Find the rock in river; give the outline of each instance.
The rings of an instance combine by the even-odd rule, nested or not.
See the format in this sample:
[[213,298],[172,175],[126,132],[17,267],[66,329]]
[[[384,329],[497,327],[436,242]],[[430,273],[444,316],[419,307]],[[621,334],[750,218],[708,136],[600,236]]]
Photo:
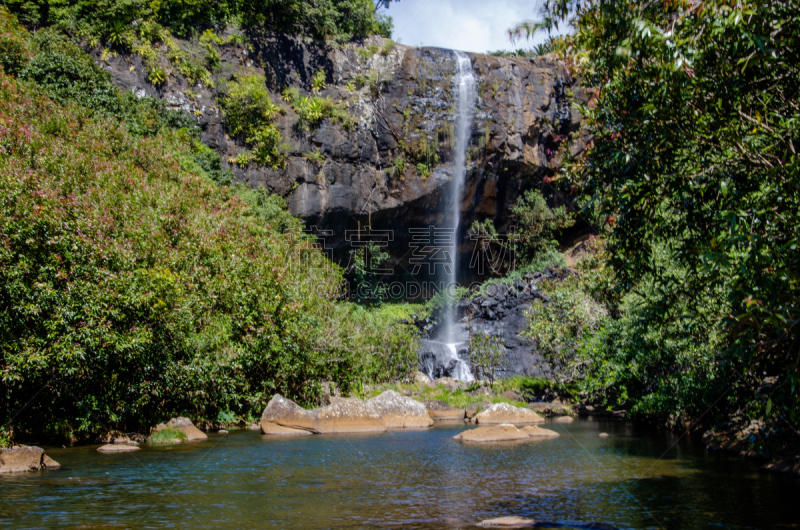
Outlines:
[[434,400],[432,401],[425,401],[423,404],[427,410],[430,417],[435,421],[463,421],[465,416],[464,410],[455,408],[443,401]]
[[433,425],[433,421],[424,405],[410,398],[402,396],[396,392],[391,390],[387,390],[378,396],[367,401],[367,406],[374,412],[382,417],[388,429],[413,428],[425,428]]
[[36,471],[47,469],[54,469],[60,467],[58,463],[46,455],[43,449],[33,446],[20,446],[6,449],[0,451],[0,473],[10,473]]
[[465,431],[454,437],[454,439],[464,442],[475,443],[485,443],[511,441],[527,440],[530,438],[528,434],[522,430],[517,429],[514,425],[505,424],[481,427]]
[[188,418],[179,417],[171,419],[167,424],[167,427],[175,428],[186,434],[188,441],[194,441],[205,440],[209,437],[197,428]]
[[[311,411],[307,411],[295,403],[276,394],[270,401],[262,414],[261,423],[262,432],[269,434],[278,434],[278,432],[265,432],[270,429],[280,431],[269,425],[264,424],[272,424],[290,429],[301,430],[316,434],[343,433],[365,433],[382,432],[387,430],[385,421],[368,407],[364,402],[358,399],[342,399],[331,405]],[[281,434],[299,434],[285,431]]]
[[106,454],[115,453],[121,453],[132,452],[140,450],[139,446],[124,444],[108,444],[104,445],[97,449],[98,452]]
[[486,409],[475,415],[474,419],[475,423],[484,425],[489,424],[499,424],[508,423],[513,424],[536,423],[544,422],[544,419],[533,411],[527,408],[515,407],[506,403],[496,403],[486,408]]

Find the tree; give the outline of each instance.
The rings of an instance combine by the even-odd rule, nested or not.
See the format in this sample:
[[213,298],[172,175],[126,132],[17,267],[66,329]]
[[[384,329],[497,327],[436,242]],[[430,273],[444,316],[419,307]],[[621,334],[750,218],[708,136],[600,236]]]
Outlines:
[[638,1],[546,0],[540,22],[520,25],[517,34],[556,29],[565,24],[572,28],[563,52],[572,67],[595,91],[586,114],[594,138],[584,156],[563,171],[560,183],[578,186],[589,207],[597,207],[612,228],[608,248],[620,291],[634,292],[643,277],[652,279],[652,293],[642,313],[642,325],[659,327],[666,341],[671,333],[704,337],[704,331],[723,326],[726,342],[711,354],[725,381],[737,385],[732,397],[723,403],[731,410],[776,410],[755,396],[764,376],[779,376],[783,381],[769,402],[780,403],[780,414],[791,421],[800,420],[797,393],[800,389],[798,334],[800,319],[800,168],[796,151],[800,144],[798,90],[800,83],[800,4],[778,0],[748,4],[723,0],[691,1]]

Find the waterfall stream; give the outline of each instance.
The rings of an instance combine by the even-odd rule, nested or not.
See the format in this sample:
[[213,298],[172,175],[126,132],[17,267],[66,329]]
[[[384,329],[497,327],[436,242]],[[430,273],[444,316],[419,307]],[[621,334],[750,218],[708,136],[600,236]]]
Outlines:
[[[470,57],[462,52],[455,52],[457,68],[455,80],[457,91],[455,126],[456,145],[455,150],[455,161],[446,215],[451,220],[448,226],[453,232],[453,256],[451,262],[452,267],[446,271],[447,277],[445,283],[448,295],[453,295],[457,286],[459,262],[459,238],[462,198],[467,168],[467,152],[472,134],[472,127],[476,104],[476,82]],[[451,355],[451,359],[457,361],[456,378],[463,381],[472,381],[474,378],[467,364],[459,358],[457,352],[458,340],[456,328],[457,312],[456,304],[449,303],[445,314],[443,338]]]

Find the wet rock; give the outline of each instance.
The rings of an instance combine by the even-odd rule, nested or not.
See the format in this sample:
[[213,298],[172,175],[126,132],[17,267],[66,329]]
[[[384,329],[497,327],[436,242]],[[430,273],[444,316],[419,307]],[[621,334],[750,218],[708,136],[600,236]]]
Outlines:
[[510,424],[501,424],[497,425],[479,427],[462,432],[453,438],[459,441],[470,443],[486,443],[527,440],[530,438],[527,433]]
[[544,418],[528,408],[516,407],[506,403],[497,403],[492,405],[485,410],[475,415],[474,419],[477,424],[504,424],[508,423],[513,424],[536,423],[544,422]]
[[482,411],[491,406],[491,403],[487,401],[482,401],[468,406],[465,410],[465,419],[474,424],[474,416],[478,413]]
[[216,432],[221,435],[230,433],[229,432],[229,431],[225,429],[220,429],[220,430]]
[[316,421],[316,431],[322,434],[329,433],[366,433],[383,432],[387,430],[385,421],[368,407],[364,402],[358,399],[348,399],[341,402],[312,411]]
[[98,452],[106,454],[115,453],[120,453],[135,452],[141,449],[137,446],[133,445],[115,444],[108,444],[104,445],[97,449]]
[[276,394],[269,402],[262,415],[262,433],[265,429],[264,423],[269,423],[297,430],[302,430],[317,434],[344,433],[361,433],[382,432],[387,430],[386,424],[382,418],[367,407],[365,403],[358,399],[342,399],[331,405],[311,411],[307,411],[295,403]]
[[533,519],[514,516],[508,516],[504,517],[496,518],[482,521],[477,525],[478,527],[491,528],[524,528],[535,527],[539,525],[539,522]]
[[367,407],[383,419],[388,429],[417,428],[426,428],[432,426],[433,422],[427,410],[423,404],[407,397],[402,396],[396,392],[389,390],[367,401]]
[[608,438],[610,435],[607,433],[601,433],[600,432],[599,437],[604,438]]
[[312,433],[307,430],[297,429],[286,427],[266,421],[261,421],[260,427],[262,434],[276,436],[298,436],[311,435]]
[[35,446],[19,446],[11,448],[3,449],[0,453],[0,473],[13,473],[34,471],[38,471],[48,469],[54,469],[60,467],[58,463],[46,455],[43,449]]
[[571,423],[575,420],[570,416],[562,416],[555,419],[555,422],[560,423]]
[[551,430],[538,427],[539,426],[529,426],[519,429],[530,437],[535,438],[553,438],[561,436],[556,432]]
[[187,436],[187,441],[199,441],[208,439],[208,436],[197,428],[188,418],[178,417],[179,418],[174,418],[167,422],[166,426],[180,430]]
[[432,400],[430,401],[424,401],[423,404],[427,410],[430,417],[435,421],[463,421],[465,416],[464,410],[455,408],[443,401]]
[[425,374],[420,371],[416,371],[414,375],[414,381],[418,383],[427,385],[430,384],[432,380]]
[[775,473],[792,475],[796,477],[800,477],[800,456],[797,457],[784,459],[766,464],[759,469],[771,473]]

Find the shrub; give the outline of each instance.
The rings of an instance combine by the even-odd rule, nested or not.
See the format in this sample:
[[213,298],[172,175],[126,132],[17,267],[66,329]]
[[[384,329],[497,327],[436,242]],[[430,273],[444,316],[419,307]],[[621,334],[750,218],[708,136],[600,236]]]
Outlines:
[[23,69],[31,54],[29,41],[29,37],[24,29],[19,26],[14,16],[4,9],[0,9],[0,65],[7,74],[16,75]]
[[119,92],[111,83],[109,74],[100,69],[89,57],[79,58],[52,52],[45,52],[34,57],[20,74],[21,79],[34,82],[50,96],[62,104],[70,101],[74,101],[93,110],[111,115],[118,115],[121,111]]
[[470,359],[476,378],[486,380],[493,384],[495,379],[495,375],[505,354],[505,345],[502,337],[489,335],[484,333],[475,333],[470,335],[469,350]]
[[574,221],[563,205],[554,209],[549,208],[546,201],[539,190],[533,189],[525,192],[512,209],[513,214],[518,224],[517,245],[521,259],[532,259],[541,253],[555,248],[557,243],[554,239],[555,235],[562,230],[572,226]]
[[[257,74],[248,73],[233,80],[228,84],[220,101],[229,130],[232,135],[241,137],[253,149],[252,158],[259,163],[275,168],[282,167],[285,158],[281,134],[272,122],[280,111],[279,107],[272,103],[267,90],[265,77]],[[246,159],[242,158],[238,161],[243,165]]]

